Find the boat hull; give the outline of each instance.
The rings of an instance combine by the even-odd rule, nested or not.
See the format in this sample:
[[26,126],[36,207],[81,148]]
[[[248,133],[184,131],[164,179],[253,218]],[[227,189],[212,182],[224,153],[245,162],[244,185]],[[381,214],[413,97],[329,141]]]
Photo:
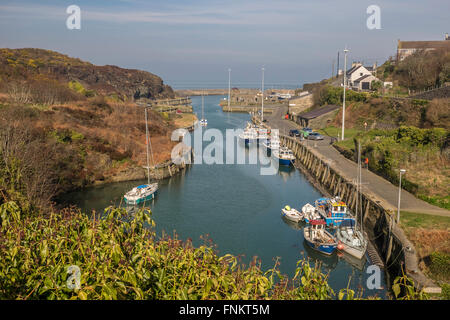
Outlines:
[[282,216],[286,219],[295,222],[299,222],[303,220],[303,217],[299,214],[294,213],[294,212],[283,209],[280,211],[282,212]]
[[361,248],[362,249],[360,249],[353,247],[341,242],[341,243],[343,246],[342,252],[343,251],[352,256],[358,259],[362,259],[364,257],[365,253],[366,250]]
[[344,220],[353,220],[353,218],[349,217],[323,217],[326,222],[327,226],[333,227],[337,227],[341,225]]
[[305,242],[313,249],[324,254],[329,255],[333,254],[336,250],[336,244],[326,245],[322,244],[318,244],[309,240],[306,238],[305,237]]
[[128,204],[134,205],[139,204],[146,202],[155,198],[156,192],[155,190],[155,192],[151,194],[144,197],[140,197],[135,199],[134,198],[130,198],[124,197],[124,201]]
[[293,160],[278,158],[279,162],[279,164],[285,166],[289,166],[293,164],[294,160]]
[[334,253],[336,251],[337,247],[337,243],[335,238],[333,237],[326,230],[325,232],[326,236],[332,241],[324,243],[323,241],[318,241],[310,237],[311,233],[311,227],[305,227],[303,231],[304,231],[304,238],[306,243],[313,249],[317,251],[326,255],[330,255]]

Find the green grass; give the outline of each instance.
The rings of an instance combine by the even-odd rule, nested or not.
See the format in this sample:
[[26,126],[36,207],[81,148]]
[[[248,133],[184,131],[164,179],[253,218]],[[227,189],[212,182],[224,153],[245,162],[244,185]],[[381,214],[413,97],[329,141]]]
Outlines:
[[[330,126],[319,130],[317,130],[320,134],[325,135],[332,137],[337,137],[341,135],[342,129],[343,128],[339,128],[332,126]],[[352,128],[347,128],[349,129],[345,129],[345,139],[352,140],[361,130],[356,129]]]
[[427,202],[436,206],[450,210],[450,197],[449,195],[445,196],[434,196],[418,195],[419,198]]
[[[349,129],[345,129],[345,140],[343,141],[338,141],[334,144],[340,145],[339,146],[349,150],[354,148],[354,143],[353,138],[361,132],[362,132],[362,130],[351,128],[347,128]],[[330,126],[325,128],[317,130],[320,134],[332,137],[336,137],[340,136],[342,132],[342,128],[338,128],[333,126]]]
[[443,216],[431,215],[419,213],[414,213],[405,211],[401,211],[400,220],[401,225],[407,227],[417,228],[440,229],[450,229],[450,217]]

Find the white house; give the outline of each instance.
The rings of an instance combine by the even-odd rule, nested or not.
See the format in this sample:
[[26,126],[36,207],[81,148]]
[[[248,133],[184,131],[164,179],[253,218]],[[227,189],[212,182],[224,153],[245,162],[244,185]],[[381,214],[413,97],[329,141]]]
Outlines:
[[346,72],[347,82],[348,87],[358,91],[365,90],[371,90],[371,82],[380,80],[374,76],[376,69],[376,64],[370,67],[366,67],[361,64],[363,63],[352,63],[352,67]]

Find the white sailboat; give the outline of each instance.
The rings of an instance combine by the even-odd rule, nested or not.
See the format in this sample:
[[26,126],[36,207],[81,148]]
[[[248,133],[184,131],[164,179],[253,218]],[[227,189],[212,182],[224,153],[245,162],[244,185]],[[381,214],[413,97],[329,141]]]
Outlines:
[[[124,197],[125,202],[128,204],[134,205],[142,203],[150,200],[154,198],[158,189],[158,183],[150,183],[150,177],[149,154],[149,148],[151,148],[149,135],[148,124],[147,108],[145,108],[146,135],[147,157],[147,173],[148,183],[146,184],[140,185],[127,192]],[[152,160],[153,158],[153,152],[152,154]]]
[[[336,236],[338,241],[338,249],[348,253],[358,259],[362,259],[364,256],[367,248],[368,242],[363,233],[363,224],[361,202],[360,196],[361,182],[361,164],[360,143],[358,148],[357,191],[355,219],[347,220],[342,222],[337,231]],[[360,222],[358,224],[358,217],[360,218]]]
[[202,92],[202,117],[200,121],[201,126],[207,126],[207,119],[204,118],[204,96]]

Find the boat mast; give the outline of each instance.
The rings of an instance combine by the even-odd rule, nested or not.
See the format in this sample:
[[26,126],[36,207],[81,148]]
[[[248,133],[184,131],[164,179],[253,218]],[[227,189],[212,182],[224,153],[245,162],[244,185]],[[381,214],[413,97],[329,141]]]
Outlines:
[[146,141],[147,159],[147,170],[148,184],[150,184],[150,177],[149,160],[149,137],[148,122],[147,109],[145,106],[145,114],[146,132]]
[[360,141],[358,141],[358,153],[357,172],[357,189],[356,208],[356,225],[358,225],[358,217],[361,219],[360,226],[362,232],[362,210],[360,210],[361,201],[360,197],[361,191],[361,158]]
[[202,120],[204,120],[204,93],[202,90]]
[[362,179],[361,154],[361,146],[360,141],[358,141],[358,145],[359,163],[359,183],[360,185],[359,192],[358,196],[361,209],[360,212],[361,223],[360,224],[361,231],[362,233],[363,227],[363,223],[362,202],[361,191]]

